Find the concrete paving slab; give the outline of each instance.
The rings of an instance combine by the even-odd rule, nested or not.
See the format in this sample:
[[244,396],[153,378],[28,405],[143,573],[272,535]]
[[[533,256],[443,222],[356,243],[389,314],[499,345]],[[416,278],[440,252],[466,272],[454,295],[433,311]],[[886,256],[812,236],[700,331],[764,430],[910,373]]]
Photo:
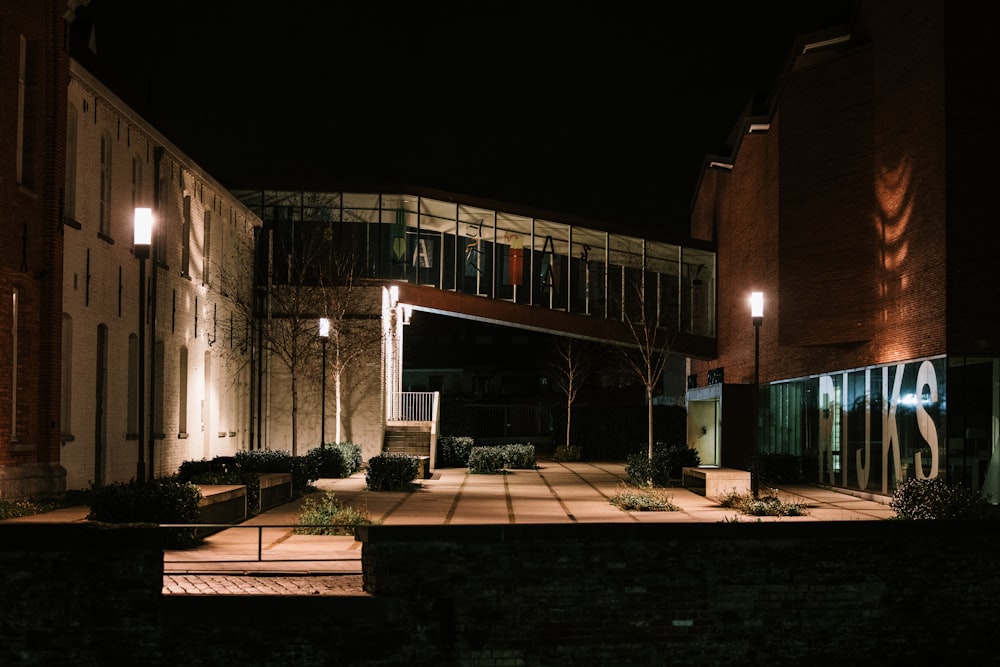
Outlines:
[[[785,485],[775,490],[783,501],[803,504],[807,514],[799,517],[751,517],[719,505],[717,501],[679,487],[664,490],[678,511],[624,511],[611,504],[611,498],[626,489],[624,464],[601,462],[540,462],[537,468],[490,475],[470,474],[465,468],[439,469],[409,492],[369,492],[363,472],[347,478],[317,480],[315,497],[328,493],[385,525],[464,525],[475,524],[760,522],[877,521],[895,516],[884,498],[855,496],[838,490],[802,485]],[[300,535],[294,531],[304,499],[300,498],[209,536],[200,547],[187,550],[169,550],[164,553],[164,592],[168,594],[361,594],[361,544],[351,536]],[[85,521],[89,508],[77,507],[7,521],[52,522]],[[281,582],[282,576],[299,582]]]

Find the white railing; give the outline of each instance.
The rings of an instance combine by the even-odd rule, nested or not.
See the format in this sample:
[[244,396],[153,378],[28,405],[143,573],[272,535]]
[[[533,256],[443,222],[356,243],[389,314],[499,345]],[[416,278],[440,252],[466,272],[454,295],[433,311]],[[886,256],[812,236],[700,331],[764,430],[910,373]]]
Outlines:
[[439,392],[400,392],[391,395],[386,418],[391,421],[413,421],[436,422],[438,413],[438,402]]

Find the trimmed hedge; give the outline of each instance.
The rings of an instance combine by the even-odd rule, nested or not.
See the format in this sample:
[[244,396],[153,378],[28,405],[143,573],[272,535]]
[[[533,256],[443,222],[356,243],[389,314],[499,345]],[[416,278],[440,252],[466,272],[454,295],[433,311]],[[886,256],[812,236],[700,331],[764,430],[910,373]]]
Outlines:
[[497,473],[505,469],[531,469],[536,467],[535,447],[530,444],[506,444],[502,445],[473,447],[469,455],[468,466],[471,473],[490,474]]
[[439,467],[468,467],[469,456],[475,443],[474,437],[466,436],[459,436],[443,435],[438,438],[439,457],[436,465]]
[[366,482],[370,491],[393,491],[410,490],[417,476],[419,468],[419,459],[414,456],[398,453],[383,453],[370,458],[368,462],[368,470],[366,474]]
[[625,471],[631,483],[637,485],[650,485],[658,487],[671,487],[671,480],[681,479],[683,467],[694,467],[700,465],[700,456],[697,451],[682,444],[668,445],[662,442],[654,443],[652,461],[647,450],[630,454],[627,459]]
[[[90,498],[90,511],[87,518],[93,521],[113,523],[193,524],[199,521],[199,504],[203,496],[197,485],[181,480],[175,476],[147,481],[141,484],[134,481],[126,483],[115,483],[95,488]],[[176,547],[190,546],[200,542],[196,529],[177,529],[167,531],[167,546]]]
[[309,469],[315,468],[318,477],[327,478],[346,478],[362,469],[363,463],[360,445],[349,443],[333,443],[314,448],[306,452],[306,457],[309,461]]

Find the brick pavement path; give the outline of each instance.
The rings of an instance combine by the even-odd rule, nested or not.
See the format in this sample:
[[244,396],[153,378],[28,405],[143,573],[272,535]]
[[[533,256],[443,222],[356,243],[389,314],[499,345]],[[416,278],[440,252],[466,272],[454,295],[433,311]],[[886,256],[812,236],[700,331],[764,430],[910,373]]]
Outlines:
[[218,574],[165,574],[163,580],[163,595],[327,595],[368,596],[363,590],[362,576],[357,574],[339,575],[268,575]]

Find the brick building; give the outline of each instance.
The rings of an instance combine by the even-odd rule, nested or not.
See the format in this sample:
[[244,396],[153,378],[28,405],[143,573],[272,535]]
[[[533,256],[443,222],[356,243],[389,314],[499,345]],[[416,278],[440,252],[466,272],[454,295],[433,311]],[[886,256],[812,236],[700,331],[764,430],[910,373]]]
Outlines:
[[67,6],[55,0],[13,0],[0,4],[0,110],[0,233],[4,239],[0,246],[0,498],[61,492],[65,487],[65,472],[60,463],[59,406],[61,364],[60,333],[62,273],[62,225],[60,217],[65,159],[65,106],[67,83],[66,21],[61,17]]
[[[236,301],[248,291],[254,234],[261,221],[84,68],[71,59],[67,109],[67,169],[64,224],[62,430],[62,460],[70,490],[103,483],[158,477],[175,472],[181,461],[231,455],[250,446],[249,355],[245,334],[251,327]],[[133,243],[133,224],[136,207],[151,208],[154,221],[151,255],[142,268]],[[145,293],[146,309],[140,323],[140,290]]]
[[[986,194],[997,181],[994,76],[997,57],[982,16],[971,2],[918,2],[859,2],[853,24],[800,39],[767,109],[742,119],[732,155],[710,157],[698,188],[692,218],[692,236],[716,241],[718,257],[718,355],[715,359],[690,361],[688,442],[704,453],[702,460],[744,469],[750,460],[754,438],[752,403],[755,369],[759,376],[757,440],[762,452],[801,457],[807,480],[863,493],[890,495],[900,480],[912,477],[943,477],[1000,498],[1000,457],[996,448],[1000,410],[1000,337],[990,315],[1000,304],[994,260],[1000,247],[1000,236]],[[759,332],[759,361],[748,299],[753,290],[764,293],[765,309]]]

